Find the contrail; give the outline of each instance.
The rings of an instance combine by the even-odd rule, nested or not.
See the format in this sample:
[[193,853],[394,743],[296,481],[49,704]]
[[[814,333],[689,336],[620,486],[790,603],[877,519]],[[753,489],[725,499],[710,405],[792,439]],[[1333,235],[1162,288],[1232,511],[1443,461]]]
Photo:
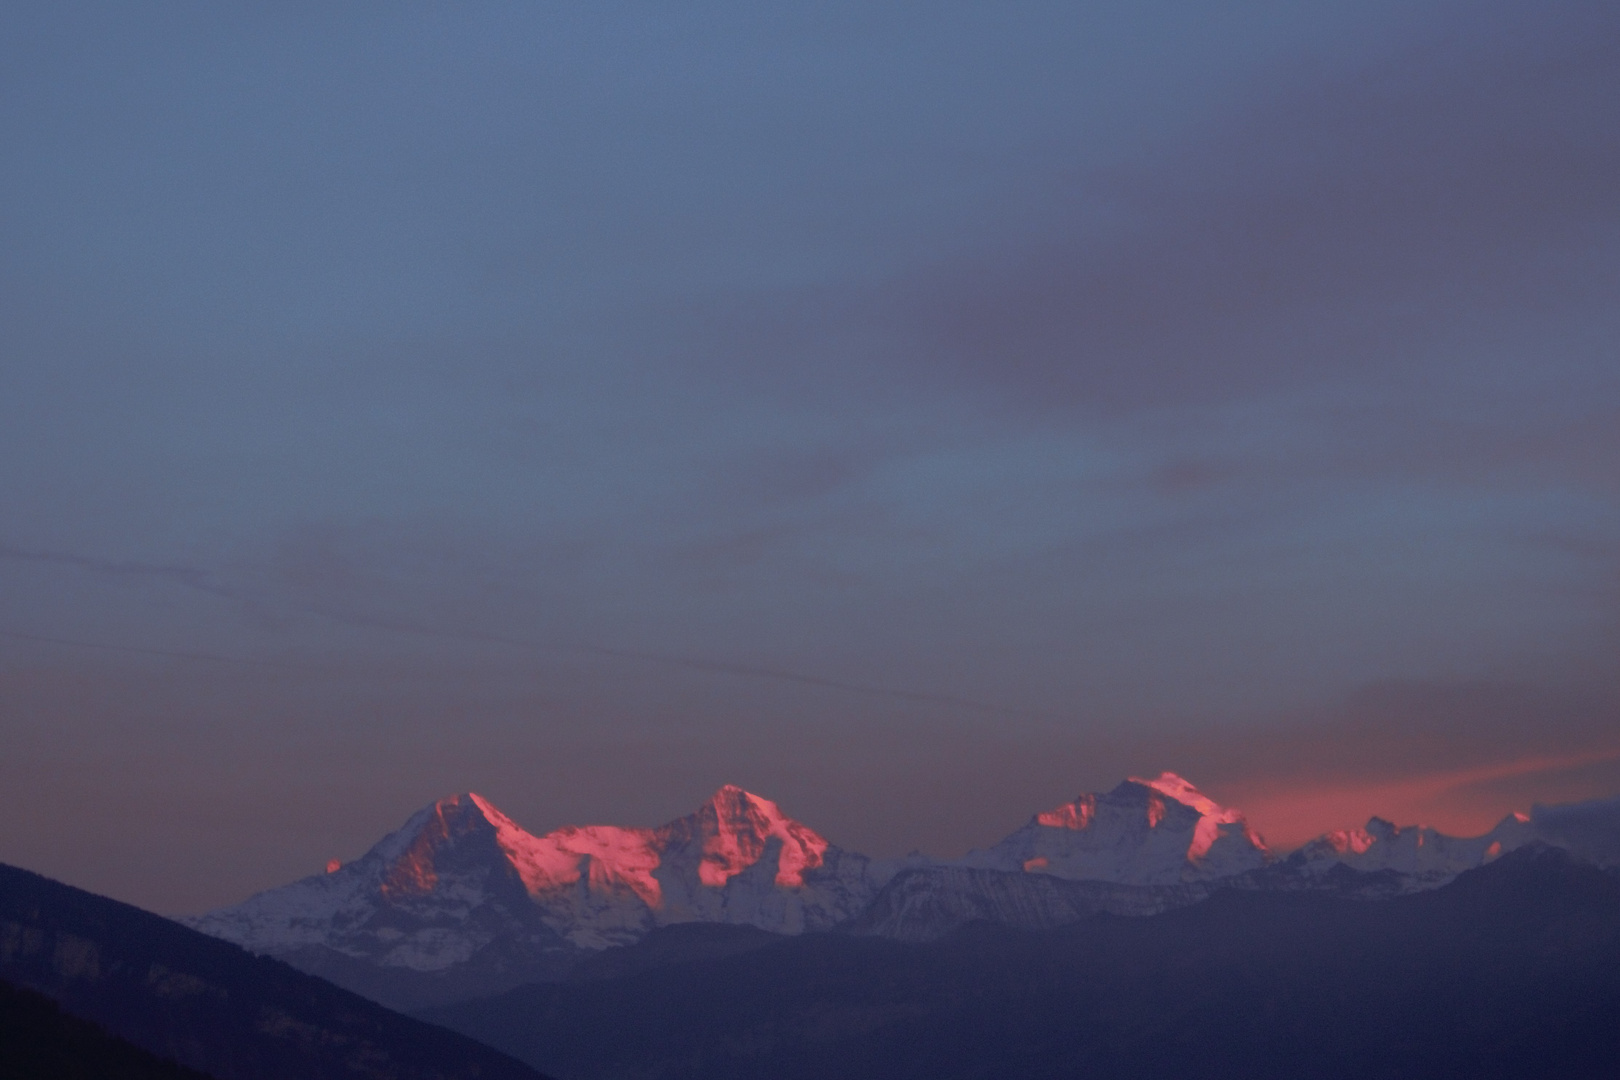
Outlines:
[[[739,678],[761,679],[829,689],[860,695],[940,705],[1005,716],[1018,716],[1039,720],[1048,719],[1043,714],[955,695],[866,684],[788,670],[573,642],[534,642],[502,635],[470,631],[447,631],[364,617],[342,616],[327,612],[314,612],[339,622],[417,636],[486,643],[543,652],[569,652],[693,670]],[[0,629],[0,637],[24,641],[148,656],[260,666],[276,666],[280,661],[202,652],[106,643]]]
[[121,561],[98,559],[73,553],[19,548],[0,541],[0,558],[70,567],[108,575],[151,577],[173,581],[203,592],[228,597],[232,594],[211,582],[207,572],[197,567],[180,564],[158,564],[135,561]]
[[[332,610],[315,605],[294,604],[300,610],[345,625],[424,637],[493,644],[542,652],[567,652],[691,670],[737,678],[760,679],[835,690],[864,696],[945,706],[1001,716],[1014,716],[1044,721],[1051,718],[1034,710],[1015,708],[948,693],[912,690],[855,682],[785,669],[608,646],[586,642],[538,641],[479,631],[437,629],[403,621]],[[23,549],[0,543],[0,558],[55,564],[106,574],[157,577],[212,595],[256,607],[262,601],[216,583],[208,572],[195,566],[103,560],[69,553]],[[2,630],[0,636],[43,643],[127,653],[185,659],[268,666],[278,662],[208,653],[103,643]]]
[[443,630],[400,621],[305,606],[301,610],[350,625],[419,636],[504,645],[508,647],[547,652],[569,652],[687,669],[735,677],[771,680],[920,703],[946,705],[995,714],[1046,720],[1046,716],[1032,710],[1009,707],[962,696],[853,682],[790,670],[686,656],[621,648],[583,642],[552,641],[540,642],[482,631]]
[[239,657],[234,657],[218,654],[94,642],[13,631],[0,630],[0,637],[43,643],[154,656],[253,665],[271,665],[276,661]]

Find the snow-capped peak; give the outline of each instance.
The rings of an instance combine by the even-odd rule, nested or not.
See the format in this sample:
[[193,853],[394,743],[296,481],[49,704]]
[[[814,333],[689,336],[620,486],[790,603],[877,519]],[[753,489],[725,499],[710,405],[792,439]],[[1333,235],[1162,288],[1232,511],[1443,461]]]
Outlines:
[[1223,809],[1184,778],[1172,772],[1166,771],[1153,780],[1139,777],[1130,777],[1128,781],[1151,788],[1197,810],[1202,814],[1221,814]]
[[1358,828],[1345,830],[1335,830],[1323,835],[1322,840],[1340,855],[1350,854],[1363,855],[1379,840],[1365,829]]
[[481,847],[495,832],[494,821],[487,815],[486,804],[476,795],[465,793],[438,800],[414,814],[403,827],[381,840],[360,862],[328,866],[328,872],[351,877],[358,872],[380,876],[375,888],[386,898],[397,899],[428,894],[436,890],[447,861],[465,861],[455,854],[468,846]]
[[[451,796],[424,807],[359,859],[328,863],[326,871],[187,922],[192,926],[371,993],[379,978],[413,993],[493,993],[567,969],[579,950],[635,942],[656,927],[685,922],[744,924],[784,934],[845,924],[889,895],[891,916],[944,928],[988,913],[1055,926],[1094,902],[1140,914],[1195,901],[1223,881],[1259,888],[1337,887],[1343,870],[1378,871],[1377,889],[1428,889],[1534,839],[1568,846],[1606,864],[1620,864],[1620,799],[1510,815],[1483,837],[1455,838],[1374,818],[1363,828],[1332,831],[1265,871],[1271,855],[1239,811],[1221,806],[1176,773],[1136,778],[1040,813],[997,845],[944,864],[919,855],[878,863],[839,849],[773,802],[733,785],[723,786],[693,812],[659,827],[567,826],[536,837],[476,792]],[[1078,908],[1043,875],[1106,886]]]
[[965,856],[961,865],[1042,873],[1067,878],[1133,884],[1163,884],[1223,876],[1263,866],[1271,856],[1262,839],[1248,825],[1240,811],[1222,807],[1179,775],[1167,772],[1154,779],[1130,778],[1106,794],[1082,794],[1073,801],[1037,814],[1027,825],[990,849]]
[[482,797],[474,795],[477,804],[495,828],[497,843],[518,874],[530,896],[538,898],[573,887],[584,880],[591,892],[612,893],[622,890],[632,893],[650,908],[657,909],[663,901],[661,884],[653,875],[660,862],[655,830],[612,826],[566,826],[539,837],[527,832]]
[[705,886],[720,888],[760,859],[772,837],[781,842],[774,884],[783,888],[801,888],[806,870],[821,866],[829,843],[811,828],[786,816],[775,803],[732,785],[725,785],[698,812],[700,831],[704,834],[703,858],[699,868],[700,879]]
[[1196,810],[1201,815],[1186,855],[1194,863],[1204,860],[1220,836],[1222,825],[1241,825],[1244,835],[1252,846],[1269,856],[1269,850],[1262,836],[1249,825],[1241,811],[1220,806],[1179,775],[1166,771],[1153,780],[1131,777],[1130,782],[1140,784]]
[[495,933],[554,934],[575,946],[594,948],[635,940],[657,925],[693,921],[745,923],[785,933],[833,925],[860,910],[875,889],[864,857],[839,852],[815,831],[786,815],[775,802],[727,784],[690,814],[658,827],[603,825],[566,826],[538,836],[527,831],[483,796],[469,791],[427,805],[358,860],[198,920],[207,930],[254,947],[297,948],[320,945],[385,965],[435,970],[465,961]]
[[802,889],[805,871],[821,866],[829,843],[810,828],[786,816],[774,802],[728,784],[720,789],[693,814],[656,829],[605,825],[565,826],[539,837],[528,833],[478,795],[471,796],[495,828],[498,842],[533,897],[540,898],[584,882],[592,893],[632,892],[651,910],[664,907],[664,887],[656,873],[672,844],[697,839],[702,853],[697,869],[700,885],[718,890],[762,859],[772,838],[780,841],[774,883],[779,888]]

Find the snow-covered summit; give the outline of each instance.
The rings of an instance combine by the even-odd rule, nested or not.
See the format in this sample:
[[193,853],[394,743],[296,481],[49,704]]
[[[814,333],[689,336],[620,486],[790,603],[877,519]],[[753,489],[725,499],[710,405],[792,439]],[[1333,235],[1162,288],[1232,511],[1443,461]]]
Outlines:
[[634,939],[656,926],[693,921],[743,923],[786,934],[829,926],[854,913],[871,895],[866,858],[839,850],[811,828],[785,815],[774,802],[727,784],[691,814],[656,828],[568,826],[540,836],[529,834],[480,799],[497,830],[498,844],[548,923],[576,945],[596,949]]
[[842,852],[768,800],[728,784],[691,814],[659,827],[569,826],[536,837],[476,792],[451,796],[420,810],[360,859],[192,920],[193,926],[258,951],[279,954],[320,946],[375,965],[438,972],[469,961],[498,941],[532,952],[578,947],[601,948],[636,940],[658,925],[695,921],[742,923],[787,933],[826,927],[857,913],[873,893],[865,857]]
[[949,932],[968,919],[992,919],[1029,927],[1056,926],[1096,911],[1144,915],[1196,902],[1219,888],[1333,890],[1366,897],[1431,888],[1531,841],[1557,844],[1600,864],[1620,863],[1620,800],[1512,814],[1484,836],[1458,838],[1374,818],[1363,828],[1330,832],[1279,861],[1240,811],[1218,804],[1181,776],[1167,772],[1150,779],[1137,777],[1034,815],[999,844],[952,861],[915,855],[879,863],[841,849],[770,801],[733,785],[722,787],[691,813],[660,826],[581,825],[531,834],[480,794],[462,793],[424,807],[359,859],[189,921],[191,925],[402,1008],[496,993],[521,983],[564,976],[586,951],[634,942],[662,925],[697,922],[745,925],[788,934],[846,924],[849,930],[923,939]]
[[962,866],[1046,874],[1064,878],[1136,885],[1165,885],[1230,876],[1266,865],[1271,852],[1238,810],[1222,807],[1180,776],[1168,771],[1153,779],[1130,778],[1105,794],[1081,794],[1076,800],[1038,814],[1024,826],[990,849],[973,852],[957,862]]
[[468,962],[492,945],[508,953],[542,954],[568,947],[528,899],[521,881],[499,847],[497,827],[476,795],[463,794],[436,801],[412,815],[401,828],[382,839],[361,858],[292,883],[254,895],[243,902],[188,921],[193,927],[259,952],[282,956],[323,948],[375,966],[434,973]]

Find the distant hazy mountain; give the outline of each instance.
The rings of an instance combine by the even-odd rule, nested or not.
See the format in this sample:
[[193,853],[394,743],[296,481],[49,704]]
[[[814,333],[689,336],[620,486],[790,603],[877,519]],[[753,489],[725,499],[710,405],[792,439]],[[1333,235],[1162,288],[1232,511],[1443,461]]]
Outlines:
[[1220,889],[1204,901],[1151,917],[1090,916],[1058,929],[1031,932],[978,922],[925,945],[837,932],[773,939],[738,937],[733,929],[701,941],[673,926],[602,957],[611,967],[426,1013],[567,1080],[744,1080],[940,1080],[1047,1080],[1095,1076],[1314,1080],[1609,1077],[1620,1060],[1620,879],[1537,843],[1465,873],[1444,887],[1371,902],[1325,893]]
[[[1566,808],[1511,816],[1483,838],[1453,838],[1422,828],[1401,829],[1375,818],[1365,828],[1331,833],[1278,860],[1238,810],[1218,805],[1181,777],[1166,772],[1155,779],[1136,778],[1041,813],[993,847],[956,859],[873,860],[839,848],[765,799],[728,785],[692,814],[659,827],[571,826],[540,836],[528,833],[479,795],[466,794],[435,802],[353,862],[188,922],[201,930],[276,957],[396,1007],[413,1008],[498,992],[528,982],[561,979],[593,951],[637,942],[656,928],[686,923],[749,926],[781,935],[843,927],[871,935],[929,941],[977,919],[1028,929],[1053,928],[1094,914],[1149,915],[1198,902],[1220,887],[1264,891],[1321,891],[1366,898],[1435,888],[1534,839],[1591,852],[1620,812],[1572,817]],[[1545,818],[1563,821],[1560,831],[1538,824]]]
[[969,866],[936,864],[906,868],[889,881],[863,913],[839,928],[845,932],[915,942],[936,940],[969,923],[986,922],[1027,930],[1047,929],[1066,925],[1096,914],[1146,916],[1194,903],[1209,897],[1213,886],[1203,882],[1150,886],[1088,880],[1069,880],[1044,873],[996,870]]
[[382,1080],[543,1080],[534,1070],[463,1036],[414,1020],[269,958],[259,957],[161,917],[0,864],[0,980],[47,995],[69,1013],[92,1022],[140,1048],[222,1080]]
[[1403,828],[1374,816],[1363,829],[1333,831],[1309,843],[1291,856],[1288,864],[1307,874],[1318,874],[1339,865],[1362,871],[1392,871],[1402,876],[1408,892],[1441,885],[1463,871],[1476,868],[1531,841],[1545,838],[1527,814],[1517,813],[1508,816],[1486,835],[1466,838],[1450,837],[1431,828],[1416,826]]

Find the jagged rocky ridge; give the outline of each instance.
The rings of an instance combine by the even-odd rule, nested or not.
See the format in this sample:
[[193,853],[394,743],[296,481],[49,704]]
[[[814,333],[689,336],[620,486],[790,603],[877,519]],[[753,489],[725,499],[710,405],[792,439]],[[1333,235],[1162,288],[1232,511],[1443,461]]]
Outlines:
[[1201,901],[1218,889],[1330,892],[1353,897],[1383,897],[1434,888],[1533,840],[1580,848],[1581,818],[1539,809],[1558,829],[1513,814],[1483,837],[1458,838],[1372,819],[1364,829],[1333,832],[1278,860],[1237,810],[1221,807],[1176,774],[1130,779],[1105,794],[1089,794],[1038,815],[995,846],[954,860],[874,860],[839,848],[765,799],[727,785],[695,812],[658,828],[569,827],[535,837],[476,794],[461,794],[426,807],[360,859],[190,921],[198,929],[281,959],[396,1007],[415,1008],[562,977],[593,952],[638,941],[655,928],[686,923],[731,925],[784,934],[829,930],[915,941],[935,939],[970,921],[987,921],[1029,929],[1058,927],[1093,914],[1150,915]]

